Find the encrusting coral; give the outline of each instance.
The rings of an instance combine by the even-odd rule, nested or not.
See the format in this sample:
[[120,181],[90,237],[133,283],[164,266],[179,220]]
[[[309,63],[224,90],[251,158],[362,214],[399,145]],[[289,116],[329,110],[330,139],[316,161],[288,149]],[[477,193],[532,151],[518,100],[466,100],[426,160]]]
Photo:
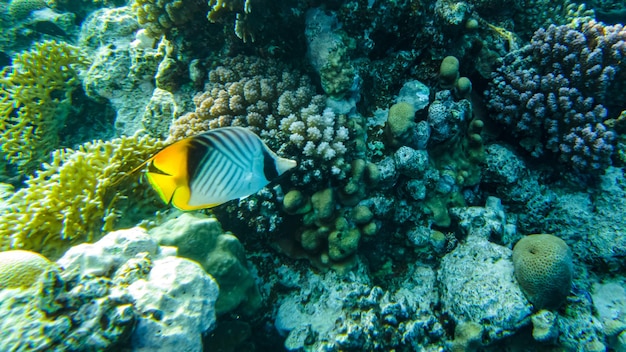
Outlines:
[[8,7],[8,12],[11,17],[15,20],[21,20],[27,17],[34,11],[42,9],[46,7],[46,2],[43,0],[10,0]]
[[[76,150],[66,149],[58,150],[53,153],[51,163],[47,164],[26,181],[26,187],[19,190],[7,201],[7,205],[0,213],[0,250],[21,249],[39,252],[51,259],[58,258],[68,247],[84,242],[91,242],[99,238],[103,231],[112,230],[121,216],[121,207],[130,206],[124,202],[130,202],[134,208],[143,211],[157,209],[146,206],[157,201],[153,192],[143,185],[129,185],[131,178],[113,187],[114,183],[160,148],[165,144],[149,137],[136,135],[132,137],[124,137],[105,142],[99,141],[84,144]],[[125,212],[125,218],[132,217],[132,212]]]
[[87,63],[87,59],[81,55],[80,49],[64,42],[47,41],[36,44],[32,50],[16,55],[11,66],[7,66],[0,74],[0,142],[2,149],[10,163],[17,165],[19,172],[29,173],[35,170],[41,162],[46,161],[50,152],[59,146],[59,131],[63,126],[71,105],[71,94],[80,83],[78,79],[78,68]]

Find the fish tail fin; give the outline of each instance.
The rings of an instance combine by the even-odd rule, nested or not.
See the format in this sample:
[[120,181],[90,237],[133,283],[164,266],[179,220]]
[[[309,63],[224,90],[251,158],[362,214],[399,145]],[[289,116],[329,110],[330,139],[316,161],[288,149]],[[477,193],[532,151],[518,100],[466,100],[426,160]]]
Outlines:
[[275,164],[276,166],[276,170],[279,176],[286,172],[287,171],[297,166],[297,162],[294,160],[284,158],[280,157],[277,157],[276,160]]

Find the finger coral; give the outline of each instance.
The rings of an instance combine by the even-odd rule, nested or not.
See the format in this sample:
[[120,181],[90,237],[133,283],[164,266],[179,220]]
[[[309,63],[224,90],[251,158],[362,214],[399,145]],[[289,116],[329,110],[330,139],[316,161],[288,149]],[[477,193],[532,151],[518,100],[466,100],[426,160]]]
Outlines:
[[78,48],[63,42],[47,41],[37,44],[29,51],[16,55],[12,66],[8,66],[0,73],[0,142],[9,162],[16,165],[21,173],[29,173],[35,170],[41,162],[46,161],[50,152],[60,145],[58,133],[63,126],[71,105],[71,94],[80,83],[78,79],[78,68],[87,63]]
[[204,16],[196,16],[197,13],[205,13],[206,5],[201,1],[193,0],[195,1],[186,2],[179,0],[167,1],[145,0],[134,0],[131,6],[137,17],[139,24],[143,25],[150,36],[157,37],[170,32],[175,28],[185,28]]
[[338,116],[332,111],[325,108],[325,96],[315,95],[315,90],[308,78],[289,68],[280,65],[276,62],[252,57],[239,56],[231,59],[223,60],[223,66],[219,66],[209,72],[209,82],[205,87],[205,91],[194,98],[196,110],[182,116],[174,121],[170,129],[170,140],[176,140],[194,135],[214,128],[232,126],[244,126],[259,134],[271,149],[276,151],[281,155],[302,158],[299,163],[301,169],[311,171],[306,175],[307,180],[320,180],[324,174],[329,172],[340,178],[345,176],[345,156],[351,131],[346,116]]
[[[107,142],[98,141],[84,144],[76,150],[66,149],[58,150],[53,153],[51,163],[47,164],[26,181],[27,187],[19,190],[7,201],[7,205],[0,213],[0,250],[15,249],[29,250],[41,253],[50,259],[56,259],[70,246],[84,242],[91,242],[99,238],[102,232],[113,229],[121,217],[120,211],[131,202],[133,209],[142,209],[157,200],[147,186],[123,183],[117,188],[112,187],[116,181],[164,145],[153,138],[135,136],[115,139]],[[126,212],[125,216],[132,215],[132,212]]]
[[573,28],[569,26],[554,26],[536,31],[529,45],[505,57],[503,66],[499,69],[490,85],[487,103],[495,120],[510,128],[520,145],[537,157],[547,153],[555,156],[578,171],[590,172],[611,165],[611,157],[614,152],[615,134],[606,123],[608,119],[616,117],[625,107],[626,91],[624,83],[626,76],[626,30],[620,25],[608,26],[592,21]]

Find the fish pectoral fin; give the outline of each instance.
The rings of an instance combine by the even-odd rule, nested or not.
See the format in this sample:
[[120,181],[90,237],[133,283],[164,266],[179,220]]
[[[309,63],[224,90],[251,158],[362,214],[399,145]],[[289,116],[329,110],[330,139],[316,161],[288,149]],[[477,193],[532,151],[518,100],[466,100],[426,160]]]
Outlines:
[[170,175],[163,174],[151,172],[148,172],[147,175],[148,180],[152,186],[157,192],[162,200],[167,204],[170,204],[177,188],[179,187],[174,177]]

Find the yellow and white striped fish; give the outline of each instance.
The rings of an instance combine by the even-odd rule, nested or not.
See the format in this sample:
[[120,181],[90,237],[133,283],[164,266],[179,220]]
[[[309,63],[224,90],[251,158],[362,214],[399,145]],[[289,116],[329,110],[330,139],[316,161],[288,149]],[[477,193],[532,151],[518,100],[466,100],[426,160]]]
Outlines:
[[239,127],[226,127],[217,129],[192,137],[178,141],[164,148],[145,162],[148,166],[147,175],[148,180],[164,202],[184,211],[214,207],[234,199],[246,197],[260,190],[276,178],[297,165],[296,161],[277,156],[257,135],[245,128]]

